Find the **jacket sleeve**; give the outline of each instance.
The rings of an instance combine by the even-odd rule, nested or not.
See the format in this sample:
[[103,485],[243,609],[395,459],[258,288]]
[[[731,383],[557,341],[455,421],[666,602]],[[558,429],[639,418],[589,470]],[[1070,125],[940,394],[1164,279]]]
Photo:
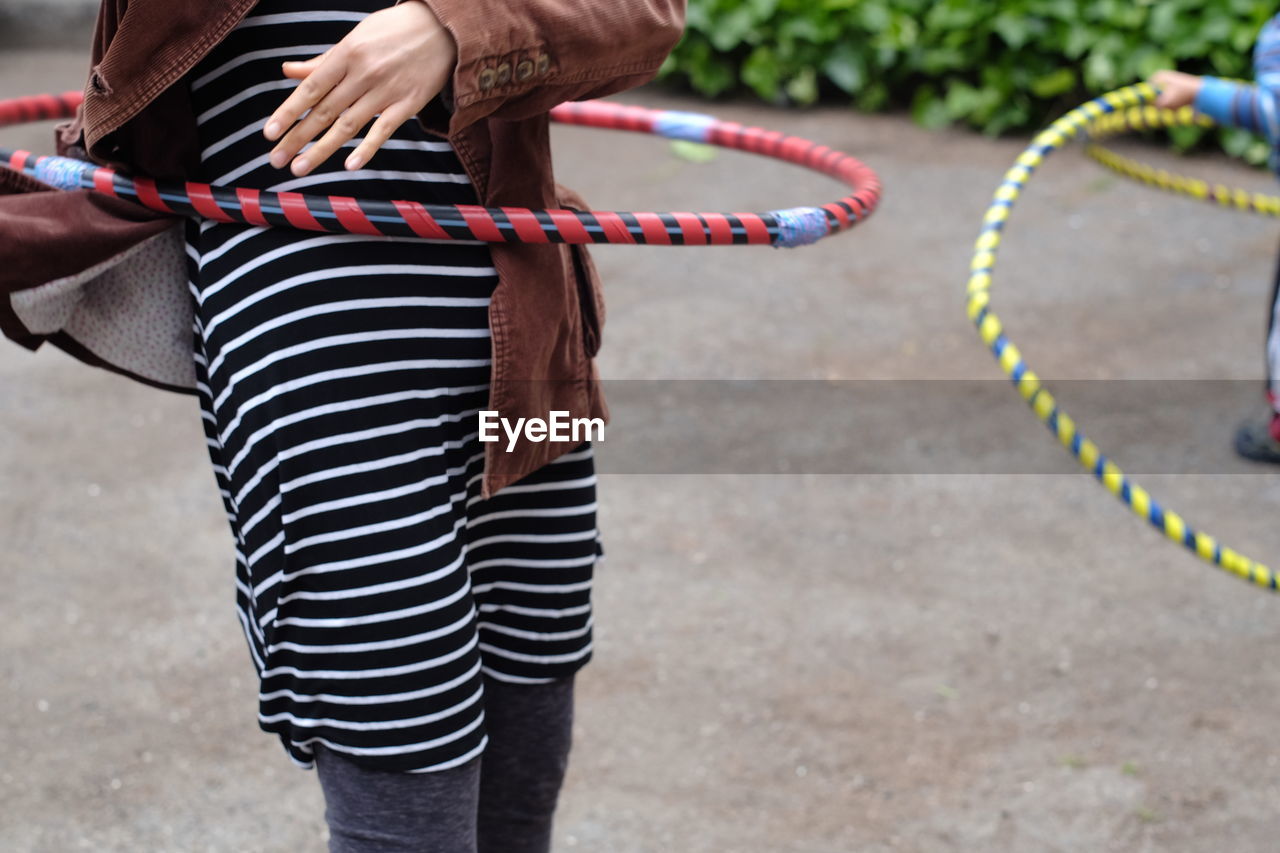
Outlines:
[[483,119],[520,120],[544,113],[561,102],[605,96],[650,81],[683,33],[685,0],[461,0],[417,0],[426,3],[454,37],[458,50],[458,61],[447,93],[452,109],[443,110],[438,99],[419,116],[429,130],[450,136]]
[[1270,20],[1261,32],[1254,54],[1255,84],[1246,84],[1205,76],[1194,104],[1195,109],[1223,125],[1242,128],[1263,135],[1273,146],[1280,145],[1280,15]]

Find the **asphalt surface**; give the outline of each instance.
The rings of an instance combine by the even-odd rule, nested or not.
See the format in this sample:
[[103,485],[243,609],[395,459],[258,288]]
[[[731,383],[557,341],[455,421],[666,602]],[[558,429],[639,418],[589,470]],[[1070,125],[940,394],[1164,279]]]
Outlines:
[[[877,168],[887,189],[882,210],[854,232],[803,250],[598,248],[610,304],[601,369],[611,379],[678,380],[896,380],[905,400],[930,396],[933,406],[884,408],[855,430],[899,460],[882,474],[826,474],[816,462],[793,473],[604,474],[600,513],[608,556],[598,575],[596,659],[580,676],[575,750],[558,820],[557,851],[832,853],[836,851],[1259,851],[1275,849],[1280,768],[1271,704],[1280,693],[1280,669],[1266,651],[1280,632],[1280,602],[1206,567],[1141,525],[1068,460],[1009,391],[976,408],[922,380],[1000,380],[962,311],[969,248],[990,195],[1022,142],[919,130],[903,117],[702,104],[649,90],[627,98],[781,128],[852,152]],[[322,851],[324,805],[313,774],[293,768],[273,737],[257,731],[254,672],[233,610],[232,553],[192,399],[150,390],[47,350],[0,349],[0,850]],[[1189,518],[1254,557],[1279,554],[1280,478],[1231,459],[1228,440],[1236,418],[1255,402],[1276,236],[1274,224],[1166,197],[1111,177],[1072,150],[1048,163],[1010,223],[995,289],[996,309],[1038,373],[1114,394],[1080,398],[1104,448],[1146,453],[1147,486]],[[602,208],[758,210],[825,200],[840,190],[821,176],[732,153],[694,164],[653,138],[580,129],[556,130],[560,176]],[[648,452],[656,470],[686,441],[753,449],[712,470],[759,471],[811,414],[781,391],[780,404],[744,424],[686,417]],[[81,86],[86,64],[80,52],[0,52],[0,97]],[[639,396],[619,407],[599,454],[606,470],[634,471],[642,429],[665,398]],[[1107,421],[1133,379],[1160,380],[1178,404],[1149,422],[1139,405]],[[1211,158],[1177,166],[1269,189],[1268,179]],[[48,126],[4,130],[4,143],[50,150]],[[968,447],[981,449],[981,466],[945,474]]]
[[0,0],[0,48],[52,48],[79,49],[87,43],[87,34],[91,32],[97,16],[99,4],[93,0]]

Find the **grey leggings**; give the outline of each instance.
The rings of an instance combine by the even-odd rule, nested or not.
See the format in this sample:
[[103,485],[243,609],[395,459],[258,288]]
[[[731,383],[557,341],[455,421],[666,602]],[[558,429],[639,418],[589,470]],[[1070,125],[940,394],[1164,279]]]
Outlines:
[[573,709],[573,676],[546,684],[518,685],[484,679],[485,725],[490,740],[481,756],[463,765],[443,771],[415,774],[364,768],[343,755],[316,744],[316,770],[324,793],[331,853],[546,853],[550,850],[552,819],[567,763],[570,746]]

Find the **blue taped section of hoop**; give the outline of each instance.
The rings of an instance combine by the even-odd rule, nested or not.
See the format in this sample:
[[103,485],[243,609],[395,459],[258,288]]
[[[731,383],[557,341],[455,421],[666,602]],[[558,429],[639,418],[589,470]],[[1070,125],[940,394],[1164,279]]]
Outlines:
[[678,111],[663,111],[654,119],[654,132],[663,137],[707,144],[711,136],[712,128],[719,122],[713,116],[698,113]]
[[815,243],[829,233],[830,227],[826,212],[817,207],[797,207],[770,212],[777,222],[778,235],[773,245],[777,247],[790,248]]
[[74,159],[55,156],[49,156],[39,159],[34,168],[34,177],[38,180],[64,190],[74,190],[82,188],[81,177],[90,165]]

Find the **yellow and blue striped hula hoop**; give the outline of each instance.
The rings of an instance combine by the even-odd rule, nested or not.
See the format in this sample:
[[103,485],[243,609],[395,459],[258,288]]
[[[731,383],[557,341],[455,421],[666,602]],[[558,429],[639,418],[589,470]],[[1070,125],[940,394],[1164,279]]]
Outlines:
[[[1280,217],[1280,196],[1234,188],[1172,173],[1121,155],[1091,141],[1085,149],[1087,155],[1110,170],[1153,187],[1224,207],[1271,217]],[[1177,110],[1156,108],[1145,101],[1141,104],[1119,109],[1090,120],[1085,129],[1090,141],[1136,130],[1155,130],[1184,126],[1215,127],[1213,120],[1186,107]],[[1148,98],[1147,87],[1144,83],[1139,94],[1144,99]]]
[[[1277,574],[1268,567],[1228,547],[1209,534],[1196,529],[1174,510],[1161,505],[1147,490],[1133,481],[1083,433],[1076,422],[1063,410],[1008,337],[991,306],[992,280],[1004,227],[1026,183],[1045,158],[1077,137],[1096,139],[1128,130],[1189,125],[1212,126],[1214,122],[1186,107],[1179,110],[1158,109],[1151,104],[1157,93],[1151,85],[1142,83],[1105,94],[1070,111],[1034,137],[1006,174],[985,214],[971,262],[967,294],[967,313],[982,340],[1035,414],[1069,452],[1113,495],[1175,543],[1181,544],[1208,563],[1274,592],[1278,587]],[[1089,154],[1110,168],[1158,187],[1222,205],[1280,217],[1280,198],[1220,186],[1154,169],[1091,144]]]

